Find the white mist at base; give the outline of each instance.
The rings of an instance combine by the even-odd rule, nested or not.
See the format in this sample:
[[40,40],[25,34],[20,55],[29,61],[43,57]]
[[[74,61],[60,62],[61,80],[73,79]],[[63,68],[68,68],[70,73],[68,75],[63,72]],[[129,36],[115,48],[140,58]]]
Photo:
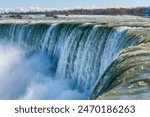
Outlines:
[[52,65],[51,61],[50,61],[48,56],[43,52],[37,53],[35,53],[29,56],[26,55],[27,52],[18,46],[6,44],[0,44],[0,99],[42,99],[53,100],[62,99],[60,100],[68,99],[72,100],[73,99],[87,99],[89,94],[89,91],[83,92],[77,89],[72,89],[71,86],[72,85],[70,81],[65,79],[56,79],[53,74],[52,72],[51,74],[50,68]]

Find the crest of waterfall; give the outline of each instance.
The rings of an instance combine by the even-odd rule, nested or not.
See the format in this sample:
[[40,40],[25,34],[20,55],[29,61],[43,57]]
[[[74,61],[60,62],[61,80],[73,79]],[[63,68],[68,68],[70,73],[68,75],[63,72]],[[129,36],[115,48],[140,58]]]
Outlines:
[[[127,48],[138,45],[141,41],[140,36],[129,33],[132,30],[136,30],[136,28],[121,26],[116,27],[114,26],[106,26],[89,24],[71,23],[65,23],[43,24],[0,24],[0,41],[8,41],[12,43],[16,43],[27,51],[33,53],[37,51],[43,51],[47,54],[52,65],[49,70],[53,71],[55,79],[68,79],[72,81],[71,89],[78,89],[82,91],[87,90],[92,90],[92,99],[94,99],[107,90],[107,85],[113,83],[108,80],[104,80],[104,78],[107,79],[108,77],[105,73],[111,72],[109,76],[110,77],[115,73],[110,71],[117,68],[117,66],[111,67],[113,61],[118,60],[118,55],[120,58],[120,52]],[[116,78],[115,76],[113,80]]]

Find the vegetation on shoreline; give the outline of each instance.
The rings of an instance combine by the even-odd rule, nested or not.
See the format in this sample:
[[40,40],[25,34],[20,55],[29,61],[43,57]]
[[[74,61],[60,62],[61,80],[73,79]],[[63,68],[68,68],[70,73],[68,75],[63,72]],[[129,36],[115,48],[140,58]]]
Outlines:
[[138,7],[136,8],[114,8],[98,9],[99,8],[95,9],[81,9],[83,8],[79,9],[65,10],[60,10],[44,11],[37,11],[21,12],[17,12],[11,11],[4,14],[14,14],[12,13],[19,14],[45,14],[47,16],[62,15],[67,15],[65,16],[70,15],[140,15],[144,13],[144,9],[146,9],[142,7]]

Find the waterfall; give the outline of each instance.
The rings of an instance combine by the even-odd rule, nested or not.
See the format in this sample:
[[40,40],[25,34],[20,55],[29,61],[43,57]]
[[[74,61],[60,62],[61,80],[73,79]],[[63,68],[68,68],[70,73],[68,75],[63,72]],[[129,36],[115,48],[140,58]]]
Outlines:
[[[139,35],[134,34],[129,32],[136,29],[136,28],[121,26],[106,26],[89,24],[73,23],[65,23],[43,24],[35,24],[0,24],[0,42],[7,42],[14,43],[18,45],[22,48],[28,53],[44,52],[48,57],[49,62],[53,65],[49,69],[48,67],[49,71],[53,71],[53,77],[56,79],[62,79],[60,80],[66,79],[71,81],[71,86],[70,84],[71,89],[77,89],[83,92],[87,91],[91,92],[91,99],[96,99],[100,95],[110,90],[111,83],[118,77],[114,75],[118,72],[116,70],[114,74],[114,69],[117,69],[117,65],[115,62],[122,58],[122,51],[134,46],[139,45],[142,40]],[[108,72],[110,75],[106,75]]]

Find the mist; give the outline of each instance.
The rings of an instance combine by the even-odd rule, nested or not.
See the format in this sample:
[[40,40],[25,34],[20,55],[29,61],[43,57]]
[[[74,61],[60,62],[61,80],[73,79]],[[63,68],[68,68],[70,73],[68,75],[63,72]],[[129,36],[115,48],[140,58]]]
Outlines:
[[17,100],[15,99],[26,100],[31,100],[29,99],[38,100],[63,100],[84,99],[88,99],[89,93],[89,91],[82,91],[78,89],[75,89],[71,88],[73,82],[70,80],[59,78],[55,78],[55,72],[50,69],[53,68],[53,64],[50,60],[48,55],[46,53],[42,52],[36,52],[31,54],[20,47],[16,46],[17,45],[4,44],[0,44],[0,99],[12,99]]

